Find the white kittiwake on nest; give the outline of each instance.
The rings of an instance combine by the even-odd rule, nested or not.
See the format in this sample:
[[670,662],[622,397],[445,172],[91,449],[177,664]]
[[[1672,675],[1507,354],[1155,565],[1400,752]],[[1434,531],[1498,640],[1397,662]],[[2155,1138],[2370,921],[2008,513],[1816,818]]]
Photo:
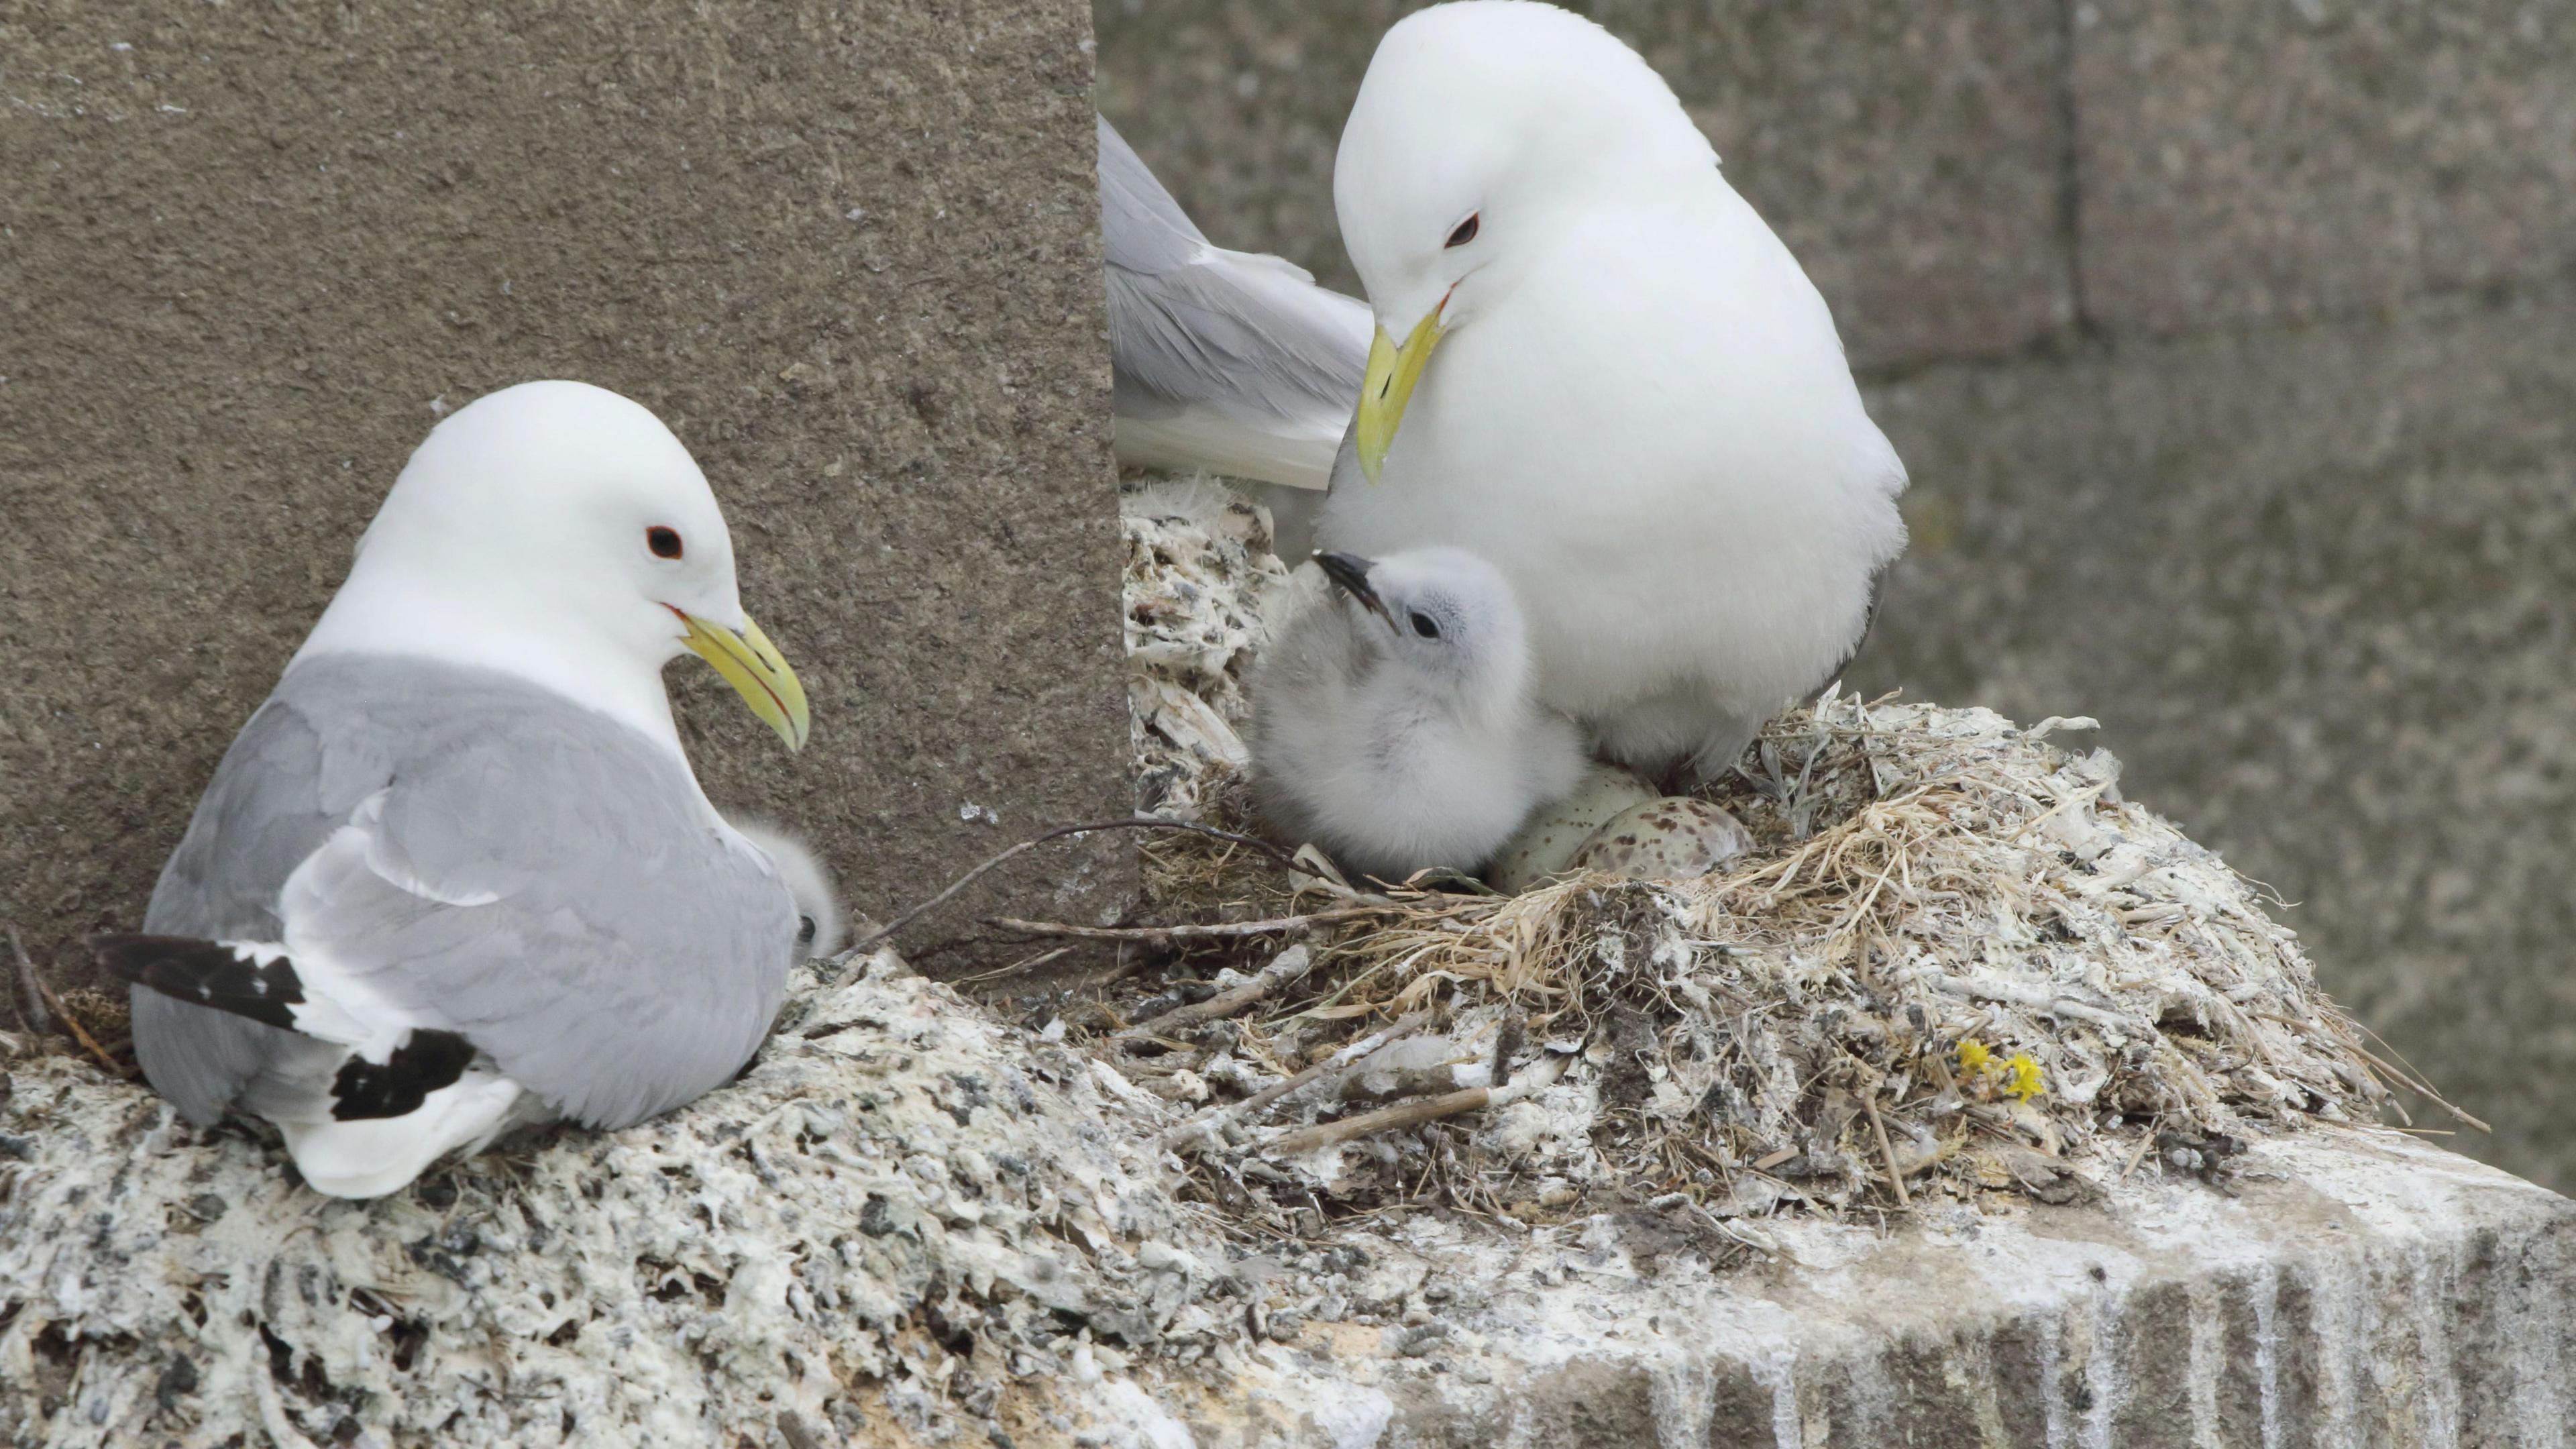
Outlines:
[[1113,371],[1114,443],[1122,464],[1184,472],[1200,470],[1275,485],[1262,493],[1287,534],[1301,528],[1328,481],[1355,409],[1374,325],[1367,305],[1316,284],[1310,274],[1279,257],[1225,250],[1210,243],[1106,119],[1098,120],[1099,172]]
[[1902,463],[1864,409],[1827,307],[1787,249],[1720,173],[1717,157],[1665,83],[1638,55],[1590,20],[1527,0],[1464,0],[1419,11],[1390,28],[1372,59],[1339,144],[1334,186],[1341,232],[1379,324],[1355,422],[1354,467],[1336,475],[1317,528],[1323,547],[1367,554],[1444,543],[1478,552],[1510,577],[1529,619],[1541,698],[1587,724],[1610,757],[1656,777],[1694,779],[1725,772],[1766,719],[1832,680],[1866,633],[1879,572],[1902,548]]
[[1458,549],[1432,548],[1371,560],[1336,553],[1316,557],[1338,594],[1318,600],[1292,619],[1259,661],[1251,688],[1256,712],[1251,775],[1263,813],[1275,827],[1322,847],[1345,869],[1396,883],[1425,868],[1479,869],[1501,848],[1536,807],[1570,792],[1584,771],[1582,738],[1571,722],[1534,702],[1524,625],[1509,585],[1490,564]]
[[810,917],[830,896],[809,856],[782,864],[711,808],[683,754],[660,671],[685,650],[707,659],[793,749],[809,730],[802,686],[739,602],[730,534],[706,481],[679,441],[641,405],[586,384],[541,381],[490,394],[444,420],[414,453],[360,542],[348,577],[274,689],[228,749],[152,896],[141,934],[91,938],[101,960],[133,981],[134,1047],[150,1081],[201,1126],[234,1109],[275,1122],[308,1183],[336,1197],[394,1192],[444,1154],[554,1116],[612,1129],[676,1108],[734,1076],[770,1028]]

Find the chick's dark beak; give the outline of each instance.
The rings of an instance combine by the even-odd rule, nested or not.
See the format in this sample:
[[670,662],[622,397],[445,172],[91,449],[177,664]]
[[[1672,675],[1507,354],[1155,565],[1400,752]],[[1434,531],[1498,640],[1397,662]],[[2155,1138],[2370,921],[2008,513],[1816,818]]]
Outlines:
[[1392,629],[1394,622],[1384,603],[1368,582],[1368,575],[1374,565],[1372,560],[1346,553],[1317,551],[1314,558],[1329,580],[1360,605],[1376,615]]

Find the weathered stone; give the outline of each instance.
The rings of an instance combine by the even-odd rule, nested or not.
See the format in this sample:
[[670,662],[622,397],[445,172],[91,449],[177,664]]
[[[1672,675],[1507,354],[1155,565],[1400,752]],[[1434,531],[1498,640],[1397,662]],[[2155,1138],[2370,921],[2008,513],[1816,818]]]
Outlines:
[[1356,1234],[1385,1273],[1418,1263],[1474,1309],[1450,1315],[1450,1333],[1422,1366],[1370,1351],[1347,1332],[1303,1337],[1295,1384],[1264,1386],[1285,1401],[1382,1394],[1383,1443],[1493,1446],[2023,1444],[2197,1446],[2554,1443],[2574,1410],[2561,1368],[2576,1341],[2576,1208],[2558,1196],[2391,1132],[2323,1131],[2257,1146],[2239,1193],[2140,1173],[2100,1205],[1939,1214],[1897,1231],[1803,1220],[1753,1228],[1773,1249],[1747,1267],[1710,1275],[1692,1258],[1646,1257],[1634,1228],[1601,1218],[1500,1241],[1475,1222],[1410,1221]]
[[2576,264],[2576,14],[2519,0],[2427,5],[2395,0],[2304,0],[2260,5],[2088,4],[2074,7],[2084,304],[2088,317],[2116,329],[2182,330],[2266,317],[2301,317],[2379,307],[2417,294],[2550,279]]
[[2576,1130],[2545,1085],[2576,1075],[2576,1040],[2565,1030],[2576,980],[2576,676],[2567,602],[2576,589],[2576,296],[2563,288],[2504,306],[2452,305],[2418,316],[2269,335],[2130,346],[2008,368],[1948,367],[1873,393],[1872,407],[1913,467],[1911,554],[1891,573],[1884,611],[1854,680],[1869,691],[1901,684],[1916,698],[1974,699],[2022,716],[2094,713],[2130,769],[2126,785],[2285,896],[2323,985],[2498,1135],[2450,1140],[2544,1183],[2576,1184]]
[[[2060,190],[2064,141],[2058,80],[2064,28],[2058,6],[2038,0],[1936,10],[1841,1],[1819,8],[1610,0],[1583,8],[1654,62],[1716,145],[1730,178],[1791,245],[1832,306],[1856,365],[1868,368],[2011,350],[2065,329],[2073,319]],[[1329,183],[1338,132],[1379,35],[1410,6],[1367,0],[1286,6],[1243,0],[1205,6],[1169,0],[1096,0],[1102,106],[1211,235],[1225,245],[1279,251],[1343,290],[1358,290],[1340,249]]]
[[1397,1208],[1283,1238],[1242,1221],[1238,1248],[1174,1193],[1156,1138],[1168,1109],[1078,1052],[1005,1026],[884,957],[840,981],[800,978],[783,1031],[743,1079],[666,1118],[611,1134],[558,1130],[448,1168],[379,1203],[324,1202],[280,1173],[273,1150],[241,1130],[191,1131],[145,1090],[0,1034],[0,1142],[22,1143],[0,1176],[0,1433],[62,1447],[210,1441],[254,1423],[275,1443],[751,1442],[1061,1446],[1625,1449],[1636,1444],[2284,1446],[2553,1443],[2575,1409],[2564,1368],[2576,1350],[2576,1204],[2397,1132],[2322,1126],[2256,1142],[2221,1186],[2148,1163],[2062,1208],[1997,1197],[1924,1205],[1893,1227],[1800,1213],[1716,1219],[1684,1202],[1539,1223]]
[[[214,762],[336,585],[357,532],[439,411],[526,377],[575,376],[626,391],[670,420],[726,504],[752,607],[800,670],[814,698],[814,744],[791,761],[704,669],[673,669],[687,736],[713,798],[810,828],[862,908],[908,900],[1027,827],[1114,812],[1124,793],[1115,537],[1085,15],[1075,4],[495,8],[444,2],[397,8],[21,5],[0,12],[0,375],[0,626],[14,681],[0,696],[0,907],[39,946],[108,920],[131,923]],[[1109,854],[1047,856],[1095,909],[1120,893]]]

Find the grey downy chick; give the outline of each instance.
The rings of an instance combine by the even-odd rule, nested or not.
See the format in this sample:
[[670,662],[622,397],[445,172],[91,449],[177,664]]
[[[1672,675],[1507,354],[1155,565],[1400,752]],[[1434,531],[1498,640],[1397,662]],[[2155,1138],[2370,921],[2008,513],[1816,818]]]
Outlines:
[[1475,554],[1436,546],[1371,560],[1338,552],[1315,556],[1336,592],[1295,618],[1260,662],[1252,687],[1256,715],[1251,767],[1258,801],[1273,826],[1323,847],[1344,870],[1395,882],[1428,867],[1475,871],[1499,850],[1534,809],[1572,789],[1585,765],[1582,738],[1570,720],[1536,703],[1530,648],[1521,610],[1502,573]]

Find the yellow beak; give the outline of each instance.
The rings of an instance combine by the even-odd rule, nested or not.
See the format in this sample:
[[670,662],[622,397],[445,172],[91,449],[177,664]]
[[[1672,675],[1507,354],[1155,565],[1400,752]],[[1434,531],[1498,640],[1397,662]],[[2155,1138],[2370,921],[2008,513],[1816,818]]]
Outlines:
[[1356,450],[1363,472],[1373,484],[1377,480],[1414,388],[1442,334],[1440,308],[1435,308],[1419,322],[1399,348],[1381,326],[1374,336],[1356,416]]
[[681,612],[687,631],[686,646],[706,660],[741,695],[753,713],[778,733],[792,751],[800,748],[810,734],[810,718],[805,694],[795,674],[759,626],[746,616],[741,634]]

